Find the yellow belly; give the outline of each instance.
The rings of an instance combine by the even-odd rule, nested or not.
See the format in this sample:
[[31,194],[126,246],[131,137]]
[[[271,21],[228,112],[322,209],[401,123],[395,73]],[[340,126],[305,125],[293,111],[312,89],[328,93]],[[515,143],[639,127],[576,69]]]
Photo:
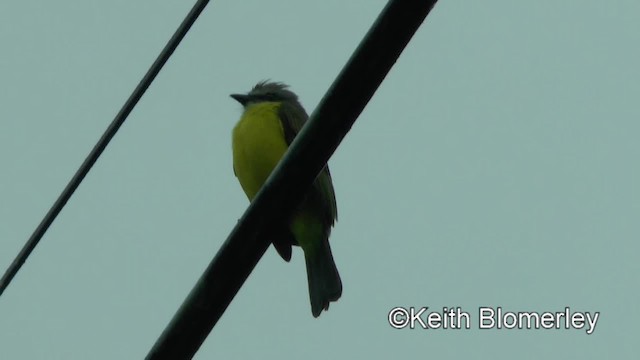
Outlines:
[[246,108],[240,120],[234,128],[232,137],[233,157],[233,165],[235,173],[243,189],[249,200],[253,199],[288,148],[284,135],[282,124],[278,115],[279,103],[272,102],[251,105]]

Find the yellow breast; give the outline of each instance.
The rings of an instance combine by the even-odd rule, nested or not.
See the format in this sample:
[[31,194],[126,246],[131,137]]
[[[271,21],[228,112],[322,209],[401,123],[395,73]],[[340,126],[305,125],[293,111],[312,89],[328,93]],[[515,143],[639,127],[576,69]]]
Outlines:
[[232,137],[233,157],[233,165],[235,173],[244,191],[250,200],[254,197],[288,148],[284,135],[283,127],[278,114],[280,104],[275,102],[266,102],[248,106],[233,131]]

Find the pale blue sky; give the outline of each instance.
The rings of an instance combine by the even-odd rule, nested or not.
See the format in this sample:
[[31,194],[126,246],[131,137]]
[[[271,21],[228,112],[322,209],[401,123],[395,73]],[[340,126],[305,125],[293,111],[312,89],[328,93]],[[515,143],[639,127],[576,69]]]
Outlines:
[[[317,320],[311,317],[302,255],[298,248],[291,263],[285,263],[270,248],[195,358],[274,358],[297,359],[421,357],[455,359],[484,358],[499,359],[634,358],[638,355],[640,199],[639,182],[640,85],[639,4],[636,0],[477,1],[443,0],[436,6],[330,161],[341,216],[332,234],[332,249],[345,286],[342,298]],[[230,133],[242,110],[227,94],[246,91],[258,80],[269,78],[290,84],[310,113],[384,5],[386,1],[213,1],[202,15],[0,300],[0,359],[138,359],[144,357],[248,204],[231,170]],[[5,1],[0,2],[0,268],[3,272],[59,194],[192,5],[193,1]],[[602,312],[593,336],[581,330],[477,330],[478,306],[500,306],[513,311],[563,311],[566,305],[577,311]],[[395,306],[461,307],[472,314],[471,330],[394,330],[387,322],[387,313]]]

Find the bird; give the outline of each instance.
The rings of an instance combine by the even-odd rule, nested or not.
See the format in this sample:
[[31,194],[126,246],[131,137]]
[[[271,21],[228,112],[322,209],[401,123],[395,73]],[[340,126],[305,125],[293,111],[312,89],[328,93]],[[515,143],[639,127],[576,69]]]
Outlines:
[[[254,198],[307,120],[308,116],[295,93],[289,90],[289,86],[283,83],[266,80],[258,82],[247,94],[229,95],[243,106],[243,112],[232,133],[233,171],[250,202]],[[317,318],[323,310],[328,310],[330,302],[336,302],[342,295],[342,282],[333,257],[329,243],[331,229],[337,220],[337,209],[334,189],[328,165],[326,165],[319,174],[301,202],[286,223],[281,225],[272,240],[273,245],[283,259],[289,263],[292,255],[292,245],[299,246],[303,250],[307,274],[309,295],[312,315]]]

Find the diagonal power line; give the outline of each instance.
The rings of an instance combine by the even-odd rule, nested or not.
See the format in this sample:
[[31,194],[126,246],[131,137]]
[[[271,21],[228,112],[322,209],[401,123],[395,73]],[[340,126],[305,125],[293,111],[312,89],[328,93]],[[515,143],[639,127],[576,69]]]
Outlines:
[[391,0],[384,9],[307,122],[238,223],[235,227],[148,354],[146,359],[191,359],[224,312],[270,244],[269,234],[273,231],[273,224],[280,224],[290,214],[351,127],[437,0]]
[[132,93],[107,129],[52,206],[6,271],[0,281],[0,297],[7,287],[65,205],[85,177],[128,116],[179,44],[210,0],[198,0],[161,52]]

